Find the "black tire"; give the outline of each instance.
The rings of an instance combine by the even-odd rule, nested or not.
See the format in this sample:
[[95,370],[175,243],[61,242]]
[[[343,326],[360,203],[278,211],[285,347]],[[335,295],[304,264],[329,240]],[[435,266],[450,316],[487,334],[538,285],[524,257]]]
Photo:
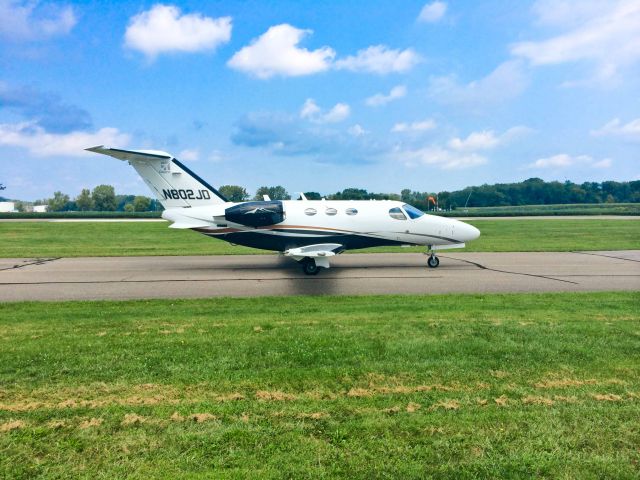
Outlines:
[[427,263],[429,268],[437,268],[439,265],[439,259],[435,255],[431,255],[433,256],[430,256]]
[[319,273],[320,267],[318,267],[314,259],[312,258],[306,258],[302,263],[303,272],[307,275],[316,275]]

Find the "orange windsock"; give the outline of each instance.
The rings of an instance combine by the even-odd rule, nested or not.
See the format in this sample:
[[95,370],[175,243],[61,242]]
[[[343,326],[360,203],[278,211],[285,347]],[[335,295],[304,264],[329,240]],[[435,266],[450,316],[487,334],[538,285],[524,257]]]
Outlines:
[[432,202],[435,206],[435,202],[436,203],[434,198],[433,196],[429,196],[428,198],[428,202]]

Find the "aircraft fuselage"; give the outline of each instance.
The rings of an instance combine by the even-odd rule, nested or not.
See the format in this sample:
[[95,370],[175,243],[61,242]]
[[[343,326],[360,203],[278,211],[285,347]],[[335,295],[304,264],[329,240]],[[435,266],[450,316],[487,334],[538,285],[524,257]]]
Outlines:
[[[230,215],[224,215],[230,209],[244,203],[227,203],[220,205],[182,209],[169,209],[164,211],[163,218],[174,222],[174,228],[190,228],[203,234],[236,244],[283,252],[287,250],[312,244],[341,244],[345,250],[390,245],[421,245],[433,247],[463,247],[464,243],[479,237],[479,232],[475,227],[457,220],[426,214],[413,218],[406,204],[398,201],[300,200],[256,202],[254,204],[282,204],[282,221],[256,226],[237,218],[237,222],[229,221]],[[254,214],[264,212],[264,208],[249,205],[244,216],[250,220]]]

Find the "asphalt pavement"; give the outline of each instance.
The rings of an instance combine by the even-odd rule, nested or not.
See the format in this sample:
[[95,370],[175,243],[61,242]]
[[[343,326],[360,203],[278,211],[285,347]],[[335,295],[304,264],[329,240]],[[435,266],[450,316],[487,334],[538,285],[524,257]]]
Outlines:
[[293,260],[277,255],[99,257],[27,259],[0,259],[0,301],[127,299],[233,296],[319,295],[409,294],[425,294],[459,292],[489,293],[622,290],[640,290],[640,250],[629,251],[544,253],[445,253],[439,255],[441,265],[436,269],[426,268],[426,255],[415,253],[372,254],[343,254],[332,259],[332,267],[314,276],[306,276]]

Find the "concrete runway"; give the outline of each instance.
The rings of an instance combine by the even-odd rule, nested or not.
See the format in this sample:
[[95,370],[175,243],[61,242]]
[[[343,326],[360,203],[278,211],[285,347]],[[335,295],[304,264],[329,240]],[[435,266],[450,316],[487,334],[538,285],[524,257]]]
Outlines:
[[640,250],[628,251],[547,253],[446,253],[440,255],[440,268],[432,269],[426,268],[426,256],[414,253],[380,254],[343,254],[332,260],[332,268],[312,277],[304,275],[294,260],[275,255],[142,257],[103,257],[44,259],[0,259],[0,301],[45,300],[78,300],[234,296],[369,294],[421,294],[459,292],[542,292],[565,291],[640,290]]

